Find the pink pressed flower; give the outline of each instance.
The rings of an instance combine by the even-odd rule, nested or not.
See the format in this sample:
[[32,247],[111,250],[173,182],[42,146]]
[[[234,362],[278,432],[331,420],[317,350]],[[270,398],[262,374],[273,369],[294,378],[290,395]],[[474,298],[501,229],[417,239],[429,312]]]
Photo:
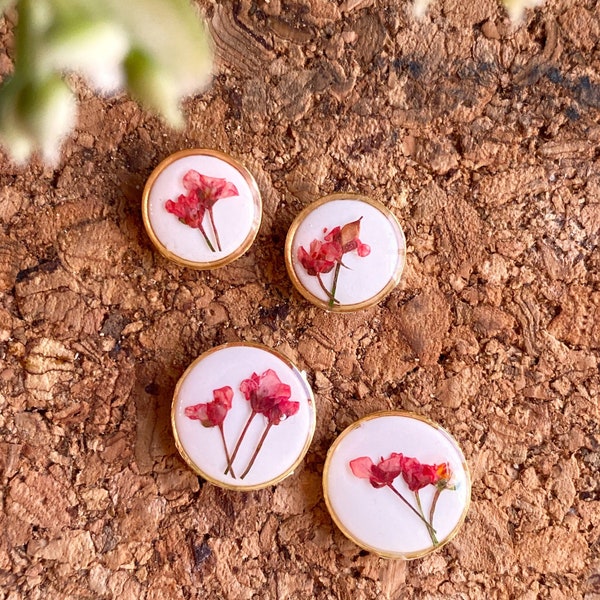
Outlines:
[[231,387],[225,385],[224,387],[213,390],[213,401],[206,403],[201,403],[191,406],[186,407],[184,412],[187,417],[193,420],[199,420],[204,427],[218,427],[220,434],[227,461],[227,468],[226,472],[230,471],[233,478],[235,478],[227,445],[225,438],[223,424],[228,412],[232,406],[233,391]]
[[275,371],[269,369],[259,376],[254,372],[249,379],[243,380],[240,386],[240,390],[249,402],[251,407],[254,412],[263,414],[267,417],[269,412],[278,404],[289,399],[291,395],[291,390],[290,386],[280,381]]
[[403,454],[392,453],[388,459],[381,458],[380,462],[376,466],[369,457],[360,457],[350,462],[350,467],[354,475],[361,478],[367,478],[373,487],[378,488],[391,485],[395,478],[399,476],[402,470],[401,463],[403,458]]
[[[298,247],[297,259],[306,271],[308,275],[317,277],[319,285],[328,297],[330,307],[339,302],[335,298],[340,267],[345,266],[342,261],[344,254],[354,251],[361,257],[367,257],[371,251],[370,247],[359,240],[361,216],[360,218],[343,226],[337,226],[328,232],[324,231],[324,241],[312,240],[308,251],[302,246]],[[328,273],[335,268],[331,290],[327,289],[321,278],[321,274]]]
[[251,413],[242,431],[234,449],[231,463],[235,459],[241,444],[251,423],[258,414],[262,414],[267,420],[266,426],[251,458],[249,463],[241,477],[243,479],[248,474],[254,463],[272,426],[279,425],[283,420],[296,414],[300,406],[299,402],[290,400],[291,392],[290,386],[281,382],[275,370],[269,369],[260,375],[253,373],[250,378],[243,380],[240,386],[240,390],[251,406]]
[[222,178],[216,178],[203,175],[192,169],[184,175],[183,184],[187,191],[195,194],[201,206],[208,210],[220,199],[229,197],[238,196],[239,192],[234,184]]
[[205,176],[190,168],[183,177],[183,185],[188,194],[178,196],[177,201],[167,200],[165,206],[167,211],[177,216],[182,222],[191,227],[199,229],[211,251],[215,250],[204,228],[203,222],[206,211],[208,213],[218,250],[222,250],[214,219],[213,206],[219,199],[238,196],[239,192],[234,184],[224,179]]
[[176,201],[170,200],[166,200],[165,207],[168,212],[178,217],[181,222],[193,228],[201,229],[206,207],[200,205],[194,194],[185,195],[181,194]]
[[213,391],[213,401],[206,403],[202,403],[191,406],[185,407],[185,415],[189,418],[195,420],[199,420],[204,427],[222,426],[226,416],[232,405],[233,391],[231,387],[226,386]]
[[364,257],[369,256],[371,249],[367,244],[363,244],[358,237],[360,233],[360,224],[362,217],[357,220],[349,223],[341,227],[336,227],[329,232],[325,237],[325,241],[336,243],[341,246],[343,255],[356,249],[359,256]]
[[327,243],[323,243],[318,240],[313,240],[310,245],[308,253],[301,245],[298,250],[298,259],[309,275],[315,276],[321,273],[328,273],[333,269],[337,261],[341,260],[342,252],[339,244]]

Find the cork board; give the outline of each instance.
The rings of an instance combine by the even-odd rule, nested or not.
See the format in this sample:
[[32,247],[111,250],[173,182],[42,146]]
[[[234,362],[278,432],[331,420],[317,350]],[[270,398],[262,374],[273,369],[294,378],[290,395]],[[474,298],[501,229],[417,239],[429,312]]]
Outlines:
[[[173,132],[126,97],[100,98],[78,83],[81,115],[58,168],[35,163],[19,168],[2,159],[0,179],[0,599],[202,599],[251,600],[454,598],[600,598],[600,455],[598,351],[600,347],[600,123],[600,12],[594,0],[552,0],[528,14],[522,26],[512,26],[495,0],[437,2],[422,23],[411,20],[404,0],[201,2],[215,39],[217,62],[212,88],[184,104],[189,123],[183,132]],[[410,410],[442,424],[460,441],[473,475],[473,503],[461,533],[439,552],[409,563],[381,559],[360,550],[334,527],[323,502],[321,475],[326,451],[344,427],[375,410]],[[316,396],[318,419],[314,440],[301,469],[278,486],[244,494],[221,490],[200,480],[178,457],[169,426],[170,401],[176,381],[192,360],[208,348],[230,341],[255,341],[278,349],[306,371]],[[264,201],[263,221],[256,242],[245,256],[218,271],[194,272],[160,257],[144,233],[140,207],[143,185],[157,163],[175,151],[195,147],[214,148],[233,155],[255,175]],[[284,239],[294,216],[319,196],[344,191],[370,195],[392,210],[404,227],[409,251],[401,284],[378,306],[353,314],[330,314],[309,304],[292,288],[283,263]],[[12,40],[8,25],[1,21],[0,72],[9,73]]]

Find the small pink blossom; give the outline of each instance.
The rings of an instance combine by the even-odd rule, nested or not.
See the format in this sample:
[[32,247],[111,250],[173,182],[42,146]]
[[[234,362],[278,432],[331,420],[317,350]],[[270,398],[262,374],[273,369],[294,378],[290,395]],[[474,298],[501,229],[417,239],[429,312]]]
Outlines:
[[254,412],[263,414],[268,418],[271,411],[278,405],[283,402],[288,401],[291,395],[291,389],[289,385],[281,382],[275,371],[269,369],[260,375],[253,373],[250,378],[243,380],[240,386],[240,390],[250,405]]
[[213,401],[206,403],[201,403],[191,406],[185,407],[185,415],[189,418],[195,420],[199,420],[204,427],[222,426],[226,416],[232,405],[233,391],[231,387],[227,386],[221,388],[213,390]]
[[360,457],[350,462],[350,467],[354,475],[360,478],[367,478],[373,487],[378,488],[391,484],[397,476],[401,474],[403,454],[392,453],[388,459],[381,459],[376,466],[369,457]]
[[188,193],[179,195],[176,201],[170,199],[165,202],[165,207],[168,212],[178,217],[181,222],[193,228],[199,229],[211,251],[215,250],[206,232],[203,224],[205,213],[208,212],[216,243],[218,249],[221,250],[220,240],[214,219],[213,206],[218,200],[240,195],[235,185],[222,178],[216,178],[203,175],[190,168],[183,177],[183,185]]
[[[367,257],[371,251],[370,246],[359,240],[361,216],[360,218],[343,226],[337,226],[324,235],[324,242],[317,239],[311,241],[308,251],[302,246],[298,248],[297,259],[306,271],[308,275],[317,277],[320,286],[329,299],[329,306],[333,307],[338,302],[335,297],[340,267],[345,266],[342,260],[345,253],[356,251],[359,257]],[[322,274],[328,273],[335,268],[331,291],[326,288],[321,278]]]

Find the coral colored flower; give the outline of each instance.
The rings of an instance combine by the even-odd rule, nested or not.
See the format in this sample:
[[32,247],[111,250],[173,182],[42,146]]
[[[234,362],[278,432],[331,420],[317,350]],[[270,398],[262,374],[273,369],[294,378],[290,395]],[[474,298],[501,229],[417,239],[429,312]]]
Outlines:
[[402,470],[402,462],[403,454],[392,453],[388,459],[381,458],[380,462],[376,466],[369,457],[360,457],[350,462],[350,467],[354,475],[360,478],[367,478],[373,487],[378,488],[391,485],[395,478],[401,474]]
[[281,402],[288,401],[291,395],[291,390],[290,386],[280,381],[275,371],[269,369],[261,375],[253,373],[249,379],[243,380],[240,386],[240,390],[249,402],[251,407],[254,412],[263,414],[269,418],[270,411]]
[[402,462],[402,475],[410,490],[414,492],[419,490],[429,485],[434,485],[438,479],[435,465],[429,465],[420,463],[416,458],[403,457]]
[[454,485],[452,484],[452,480],[453,474],[448,463],[442,463],[439,465],[434,465],[435,473],[435,479],[434,484],[437,488],[442,489],[454,489]]
[[[361,257],[367,257],[371,251],[370,246],[361,242],[359,238],[361,216],[360,218],[341,227],[337,226],[324,235],[324,242],[316,239],[311,241],[308,252],[302,245],[298,248],[297,259],[306,271],[308,275],[317,277],[320,286],[327,296],[331,308],[338,302],[335,297],[340,268],[343,264],[342,260],[344,254],[354,251]],[[335,268],[331,290],[326,289],[320,275],[328,273]]]
[[212,427],[222,425],[228,412],[232,405],[233,391],[231,387],[226,386],[213,391],[213,401],[206,403],[202,403],[191,406],[185,407],[185,415],[189,418],[195,420],[199,420],[204,427]]
[[204,228],[203,221],[207,211],[218,250],[221,250],[220,240],[214,219],[213,208],[214,204],[220,199],[240,195],[235,185],[222,178],[215,178],[203,175],[190,168],[183,177],[183,185],[188,193],[179,195],[176,202],[170,199],[166,201],[165,207],[168,212],[178,217],[180,221],[193,228],[199,229],[211,251],[215,250]]

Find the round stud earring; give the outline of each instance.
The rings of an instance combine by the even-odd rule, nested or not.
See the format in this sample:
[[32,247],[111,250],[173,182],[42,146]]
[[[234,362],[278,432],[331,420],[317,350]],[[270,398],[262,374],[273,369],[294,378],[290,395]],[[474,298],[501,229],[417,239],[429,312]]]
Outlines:
[[316,421],[314,397],[306,378],[285,356],[265,346],[249,343],[232,343],[217,347],[203,354],[192,363],[181,377],[175,389],[171,417],[176,445],[183,458],[194,471],[208,481],[223,488],[245,491],[258,489],[276,484],[294,471],[304,458],[313,437]]
[[347,312],[369,307],[383,299],[398,283],[405,263],[406,245],[403,230],[394,215],[382,204],[364,196],[352,194],[334,194],[323,198],[306,207],[296,218],[288,231],[285,247],[285,258],[287,270],[292,282],[301,295],[317,306],[330,311]]
[[145,228],[153,244],[163,256],[181,265],[195,269],[213,269],[226,265],[239,257],[249,249],[259,229],[262,213],[262,201],[256,182],[247,169],[235,159],[221,152],[205,149],[193,149],[178,152],[168,157],[159,164],[148,179],[143,193],[142,212]]
[[325,463],[323,478],[324,493],[326,504],[334,521],[343,533],[360,547],[384,557],[407,559],[419,558],[441,547],[456,535],[466,516],[470,501],[471,483],[466,461],[457,443],[451,435],[440,426],[415,414],[398,411],[391,411],[372,414],[358,421],[343,431],[330,448]]

